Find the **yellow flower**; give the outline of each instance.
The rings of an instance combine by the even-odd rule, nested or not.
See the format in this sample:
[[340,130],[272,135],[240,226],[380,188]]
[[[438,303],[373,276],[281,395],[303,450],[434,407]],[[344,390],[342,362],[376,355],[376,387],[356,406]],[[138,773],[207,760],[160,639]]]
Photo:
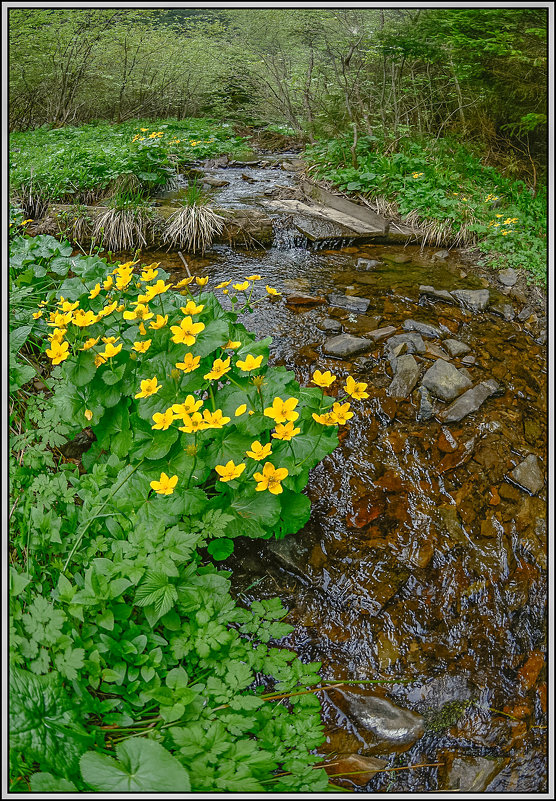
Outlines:
[[33,219],[26,219],[19,224],[22,226],[27,225],[29,223],[33,221]]
[[241,416],[242,415],[246,412],[247,408],[246,404],[241,404],[243,405],[238,406],[234,413],[235,417]]
[[81,348],[80,350],[84,350],[83,351],[87,350],[91,348],[98,343],[99,339],[99,337],[95,337],[97,338],[90,338],[86,340],[84,344]]
[[68,301],[67,302],[62,296],[57,304],[61,307],[61,311],[66,313],[75,310],[79,305],[79,301],[72,303]]
[[133,346],[133,350],[139,353],[145,353],[149,348],[153,340],[149,339],[144,341],[138,341],[134,342]]
[[131,282],[133,277],[132,270],[123,270],[116,276],[116,287],[119,289],[125,289]]
[[274,296],[279,296],[282,294],[279,292],[274,288],[267,285],[266,285],[266,290],[269,295]]
[[107,344],[113,345],[115,341],[116,343],[120,337],[102,337],[102,340],[106,346]]
[[301,429],[298,427],[294,427],[294,423],[290,421],[290,422],[283,424],[277,424],[276,428],[275,433],[272,434],[272,437],[281,440],[288,441],[298,434],[299,434]]
[[319,414],[313,413],[312,416],[315,421],[323,425],[328,425],[326,426],[334,425],[338,422],[332,416],[330,412],[323,414]]
[[261,364],[263,359],[263,354],[255,357],[250,354],[248,354],[244,360],[238,360],[235,365],[243,371],[248,372],[253,370],[259,368]]
[[95,287],[92,289],[88,297],[91,299],[93,299],[97,297],[101,290],[101,286],[100,283],[96,283]]
[[[147,334],[145,333],[147,333],[144,325],[143,322],[140,322],[139,327],[139,333],[144,336]],[[151,325],[152,327],[152,324]]]
[[178,476],[176,475],[169,477],[166,473],[162,472],[159,481],[154,480],[150,482],[151,488],[158,494],[169,495],[173,493],[178,481]]
[[251,443],[251,450],[246,451],[246,455],[253,459],[257,461],[261,461],[265,459],[272,454],[271,443],[263,445],[257,440]]
[[159,330],[167,324],[168,320],[168,315],[161,316],[163,315],[158,314],[155,319],[150,323],[149,328],[155,330]]
[[86,312],[81,309],[79,309],[74,313],[72,321],[74,325],[81,327],[87,327],[97,322],[97,316],[94,312],[90,311]]
[[84,414],[85,418],[90,422],[93,416],[93,412],[89,409],[85,409]]
[[53,365],[57,365],[69,357],[69,342],[63,342],[61,343],[56,340],[52,340],[50,349],[46,349],[46,354],[51,360]]
[[227,373],[231,369],[230,364],[230,357],[223,360],[219,358],[215,359],[212,366],[211,370],[206,374],[204,376],[205,379],[213,380],[217,380]]
[[193,323],[192,316],[186,316],[181,322],[179,326],[172,326],[171,329],[174,335],[171,340],[176,344],[183,343],[189,346],[195,343],[197,334],[204,330],[205,326],[204,323]]
[[495,215],[498,219],[499,218],[503,217],[503,214],[497,214]]
[[64,328],[72,319],[72,311],[65,314],[58,312],[52,312],[50,315],[49,321],[47,325],[60,328]]
[[121,350],[123,346],[122,344],[115,346],[111,343],[107,343],[105,350],[101,355],[105,358],[110,358],[116,356]]
[[243,291],[247,289],[250,285],[250,281],[244,281],[246,282],[233,284],[233,288],[239,291]]
[[178,428],[180,431],[184,431],[186,433],[194,433],[206,429],[207,425],[200,412],[196,412],[191,415],[184,415],[183,420],[184,425]]
[[508,230],[501,232],[503,236],[505,236],[512,232],[510,231],[506,231]]
[[158,274],[158,270],[154,268],[158,266],[157,264],[149,267],[145,267],[142,272],[140,276],[140,280],[145,283],[155,279]]
[[179,363],[176,363],[176,367],[186,373],[192,372],[198,368],[200,363],[200,356],[194,356],[190,353],[186,353],[183,362]]
[[239,477],[245,469],[246,465],[244,463],[237,465],[231,460],[224,465],[216,465],[215,469],[220,477],[219,480],[225,482],[233,480]]
[[184,287],[190,284],[194,279],[192,276],[187,278],[183,279],[174,286],[179,289]]
[[104,290],[108,290],[112,288],[114,284],[114,280],[110,274],[103,283],[103,286]]
[[316,370],[313,375],[312,379],[312,383],[314,383],[321,388],[328,387],[336,380],[336,376],[331,374],[331,372],[327,370],[327,371],[323,373],[319,370]]
[[150,379],[146,379],[141,381],[141,389],[139,393],[135,395],[135,398],[139,398],[148,397],[156,393],[160,390],[162,385],[159,385],[156,377]]
[[142,303],[137,303],[134,310],[126,311],[123,312],[123,319],[131,321],[138,320],[147,320],[153,318],[154,314],[150,312],[148,306]]
[[183,418],[197,412],[204,402],[200,399],[196,399],[193,395],[189,394],[186,398],[184,402],[180,404],[174,404],[171,408],[174,414],[178,417]]
[[163,280],[159,279],[154,285],[146,287],[147,302],[151,300],[158,295],[166,292],[174,285],[170,283],[166,285]]
[[278,397],[275,397],[271,407],[264,408],[264,415],[274,419],[276,423],[282,423],[290,421],[294,421],[300,416],[294,410],[298,403],[298,400],[294,398],[290,398],[285,401]]
[[174,420],[174,416],[172,408],[170,408],[161,413],[156,413],[152,415],[152,418],[156,424],[152,426],[152,430],[167,430],[173,421]]
[[224,344],[223,349],[236,349],[241,346],[241,342],[239,341],[234,341],[229,339],[225,345]]
[[365,391],[367,387],[367,383],[361,382],[356,382],[352,376],[348,376],[344,387],[344,391],[353,398],[357,399],[361,399],[368,398],[369,394]]
[[207,284],[209,279],[208,276],[204,277],[200,277],[196,276],[195,279],[197,285],[202,287],[206,285]]
[[146,132],[150,129],[146,128],[141,128],[140,131],[142,132]]
[[254,473],[254,477],[257,482],[256,491],[263,491],[267,489],[273,495],[282,494],[283,490],[281,483],[288,475],[288,471],[285,467],[276,469],[271,463],[266,462],[263,467],[263,471]]
[[66,334],[67,330],[66,328],[55,328],[53,332],[49,337],[50,341],[62,342]]
[[189,300],[185,307],[180,307],[180,309],[184,315],[192,315],[200,313],[204,309],[204,305],[197,305],[194,300]]
[[345,424],[347,420],[353,417],[353,412],[349,411],[350,407],[350,403],[348,402],[341,404],[337,402],[333,404],[332,412],[331,410],[330,414],[333,420],[337,423],[341,425]]
[[221,289],[227,287],[232,282],[229,280],[227,281],[222,282],[216,286],[216,289]]
[[216,410],[212,413],[208,410],[204,410],[203,417],[207,425],[207,428],[211,428],[220,429],[229,422],[231,418],[224,416],[222,410]]
[[115,301],[106,306],[98,313],[97,318],[98,319],[108,316],[116,309],[118,305],[117,301]]
[[246,280],[253,281],[260,280],[263,278],[259,275],[257,274],[253,274],[255,275],[246,276]]
[[43,316],[43,311],[41,310],[38,311],[32,314],[32,316],[34,319],[38,319]]

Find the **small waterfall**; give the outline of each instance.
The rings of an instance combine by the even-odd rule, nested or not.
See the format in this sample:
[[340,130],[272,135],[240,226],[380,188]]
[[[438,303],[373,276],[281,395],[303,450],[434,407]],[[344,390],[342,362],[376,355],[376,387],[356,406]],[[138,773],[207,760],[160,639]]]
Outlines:
[[277,250],[286,251],[298,248],[308,249],[308,239],[298,231],[296,227],[292,223],[290,218],[281,216],[273,218],[273,240],[272,247]]

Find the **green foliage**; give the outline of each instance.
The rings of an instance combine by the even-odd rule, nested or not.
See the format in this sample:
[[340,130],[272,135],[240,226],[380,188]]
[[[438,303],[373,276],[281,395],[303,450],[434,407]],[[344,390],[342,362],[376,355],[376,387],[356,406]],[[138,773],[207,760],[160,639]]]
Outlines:
[[[59,284],[37,321],[39,340],[49,333],[52,366],[48,394],[30,397],[13,415],[13,434],[10,578],[11,746],[11,786],[36,792],[149,792],[320,791],[328,785],[325,771],[314,770],[312,751],[324,741],[319,701],[311,691],[319,682],[319,664],[301,664],[294,653],[273,644],[293,630],[283,619],[288,613],[277,598],[241,608],[230,595],[229,574],[216,568],[204,555],[223,560],[231,553],[235,536],[269,537],[297,531],[308,518],[310,503],[301,493],[310,470],[337,442],[335,425],[321,425],[312,418],[329,407],[321,389],[300,388],[288,370],[267,366],[269,340],[259,341],[237,320],[238,312],[256,304],[252,283],[232,296],[232,311],[226,311],[201,279],[197,295],[184,288],[185,298],[165,283],[169,276],[157,265],[134,269],[134,263],[112,268],[96,257],[72,257],[72,278],[57,277]],[[153,427],[153,416],[189,396],[202,401],[213,424],[189,433],[194,413],[181,415],[182,426]],[[89,424],[97,440],[83,458],[86,473],[70,462],[60,464],[58,446]],[[257,439],[273,448],[267,462],[282,470],[275,485],[253,478],[264,462],[247,456]],[[266,415],[276,398],[296,400],[289,413],[299,431],[280,440],[279,415]],[[180,341],[178,322],[188,316],[205,324],[189,345]],[[44,264],[47,276],[59,254],[49,238],[36,237],[33,247],[52,249]],[[217,378],[204,378],[216,362],[230,353],[230,370]],[[175,367],[189,353],[199,356],[199,366],[187,373]],[[234,477],[213,470],[231,460],[246,467]],[[58,360],[53,350],[55,338],[71,342],[67,357]],[[134,319],[139,295],[150,294],[143,320]],[[159,391],[140,394],[141,381],[158,379]],[[14,246],[17,268],[27,247],[16,241]],[[166,322],[141,334],[139,326],[166,318]],[[162,473],[178,478],[166,495]],[[84,326],[77,324],[88,311],[95,312]],[[133,348],[149,336],[149,348]],[[98,339],[98,343],[83,351],[84,342]],[[52,335],[63,322],[66,335]],[[253,368],[246,356],[261,357]],[[108,346],[122,349],[109,356]],[[181,310],[187,302],[191,316]]]
[[505,177],[492,167],[486,166],[474,152],[451,138],[425,140],[406,137],[399,145],[399,152],[386,154],[384,142],[375,137],[359,137],[356,150],[357,167],[352,167],[351,141],[349,137],[339,137],[307,148],[306,156],[311,161],[318,176],[329,181],[345,192],[352,192],[384,202],[404,219],[421,227],[429,240],[436,243],[447,242],[461,246],[476,245],[489,257],[490,264],[495,267],[511,266],[527,270],[540,282],[546,282],[546,190],[541,188],[535,196],[523,182]]

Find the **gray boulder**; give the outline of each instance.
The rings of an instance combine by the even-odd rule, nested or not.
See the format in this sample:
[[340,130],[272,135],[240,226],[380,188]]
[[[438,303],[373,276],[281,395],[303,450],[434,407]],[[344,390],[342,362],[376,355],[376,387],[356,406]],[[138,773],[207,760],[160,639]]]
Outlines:
[[365,313],[368,309],[370,305],[370,300],[368,299],[355,296],[349,296],[336,293],[331,293],[326,296],[331,305],[347,309],[349,311],[357,313]]
[[537,457],[530,453],[520,464],[509,473],[509,478],[515,483],[526,490],[533,495],[537,494],[542,488],[544,484],[544,479]]
[[518,275],[516,271],[512,268],[508,268],[503,270],[499,271],[498,276],[499,281],[505,286],[510,287],[514,286],[518,279]]
[[450,293],[462,307],[470,309],[472,311],[481,311],[487,308],[490,298],[490,294],[488,289],[474,290],[469,290],[463,289],[461,290],[455,290]]
[[341,332],[342,326],[340,321],[330,318],[326,318],[317,324],[318,329],[327,333],[336,334]]
[[443,341],[443,345],[448,351],[450,355],[454,358],[464,355],[470,352],[470,347],[464,343],[458,340],[452,339],[447,339]]
[[438,414],[439,420],[446,423],[458,422],[469,414],[478,410],[485,400],[498,391],[500,385],[493,379],[489,379],[468,390],[454,401],[451,405]]
[[434,260],[438,259],[440,260],[444,260],[449,257],[450,254],[448,250],[441,250],[433,254],[432,259]]
[[402,327],[404,331],[414,331],[424,337],[431,338],[441,338],[442,332],[437,328],[431,325],[411,319],[403,321]]
[[374,341],[372,342],[376,342],[386,338],[392,335],[397,329],[393,326],[388,326],[382,328],[373,330],[368,332],[368,337]]
[[324,343],[323,348],[324,353],[339,358],[346,358],[363,352],[370,349],[372,342],[368,339],[356,337],[343,333],[329,339]]
[[419,374],[419,367],[412,355],[408,354],[397,357],[396,369],[394,379],[387,390],[387,394],[393,397],[401,398],[405,398],[410,394],[418,380]]
[[406,343],[408,353],[424,353],[426,350],[426,346],[420,334],[415,332],[394,335],[387,340],[386,347],[390,350],[394,350],[399,344]]
[[434,395],[440,399],[446,401],[450,401],[472,386],[472,382],[465,376],[460,373],[451,363],[447,362],[442,359],[438,359],[427,371],[423,378],[422,384]]
[[454,304],[455,300],[450,293],[446,290],[438,290],[431,286],[425,285],[419,285],[419,294],[430,298],[436,300],[442,300],[452,304]]
[[505,766],[508,762],[508,758],[499,758],[489,759],[477,756],[455,757],[446,775],[444,790],[459,791],[470,793],[484,793],[492,781]]

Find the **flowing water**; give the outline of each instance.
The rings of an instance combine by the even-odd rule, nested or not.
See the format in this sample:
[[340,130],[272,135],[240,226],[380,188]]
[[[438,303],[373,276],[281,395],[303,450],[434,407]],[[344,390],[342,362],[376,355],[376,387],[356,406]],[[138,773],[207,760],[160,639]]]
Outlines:
[[[505,476],[530,453],[546,466],[546,365],[544,348],[535,343],[525,324],[506,320],[492,312],[472,313],[455,306],[419,300],[420,283],[440,289],[481,288],[481,279],[468,274],[456,255],[441,263],[432,259],[432,250],[372,245],[317,252],[305,249],[288,226],[278,225],[274,248],[264,252],[240,252],[219,246],[202,258],[187,257],[193,273],[210,275],[210,285],[256,273],[284,294],[278,302],[265,301],[243,322],[259,336],[272,335],[271,361],[293,370],[301,384],[308,384],[314,368],[329,369],[341,379],[352,373],[369,384],[370,399],[352,402],[355,415],[342,433],[340,446],[313,471],[307,490],[312,502],[312,518],[303,530],[281,541],[236,541],[236,552],[225,564],[233,570],[233,590],[244,602],[279,595],[295,631],[283,641],[305,661],[320,660],[325,681],[388,679],[389,683],[372,686],[372,694],[421,715],[424,732],[402,745],[371,733],[346,706],[345,695],[334,689],[320,692],[328,740],[321,753],[341,767],[344,756],[355,753],[384,759],[382,766],[434,765],[418,769],[356,774],[332,780],[354,791],[389,792],[472,789],[496,792],[539,792],[546,789],[546,486],[533,496]],[[321,348],[328,335],[321,330],[324,319],[340,322],[344,331],[360,336],[382,326],[400,326],[408,318],[441,327],[448,335],[468,344],[476,361],[466,368],[473,384],[492,377],[502,385],[498,393],[458,423],[443,426],[435,418],[419,423],[415,395],[395,400],[386,394],[392,373],[381,341],[355,362],[324,357]],[[288,296],[324,296],[333,291],[370,299],[369,310],[360,316],[324,303],[311,308],[288,303]],[[175,254],[155,253],[154,258],[176,277],[184,277],[183,265]],[[369,698],[368,684],[352,690],[363,705]],[[378,260],[374,269],[363,269],[360,258]],[[509,301],[491,289],[491,304]],[[428,368],[435,356],[415,356]]]

